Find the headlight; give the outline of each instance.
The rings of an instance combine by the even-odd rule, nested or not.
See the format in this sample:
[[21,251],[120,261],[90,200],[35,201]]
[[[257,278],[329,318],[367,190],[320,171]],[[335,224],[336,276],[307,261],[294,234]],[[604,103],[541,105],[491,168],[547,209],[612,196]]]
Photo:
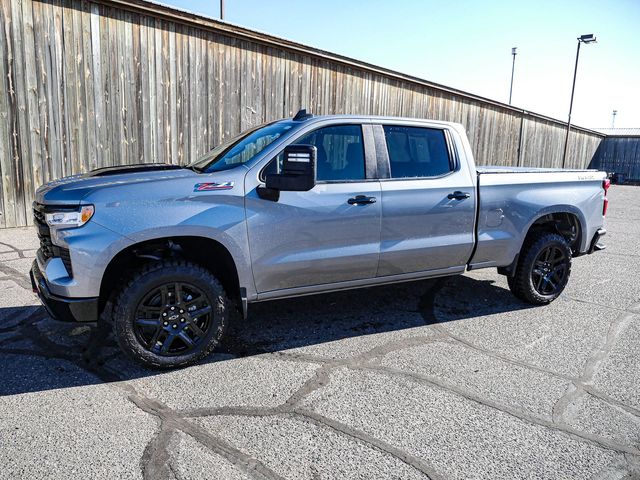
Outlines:
[[46,221],[48,225],[52,226],[75,227],[80,227],[89,221],[92,217],[94,213],[94,205],[81,206],[77,211],[66,211],[47,213],[46,216]]

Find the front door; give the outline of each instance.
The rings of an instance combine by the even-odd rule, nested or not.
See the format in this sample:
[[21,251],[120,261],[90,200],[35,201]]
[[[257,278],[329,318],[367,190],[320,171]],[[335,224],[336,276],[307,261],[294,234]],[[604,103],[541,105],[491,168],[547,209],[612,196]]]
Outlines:
[[[254,189],[247,194],[246,204],[248,231],[254,277],[258,294],[277,290],[372,278],[376,275],[380,247],[381,193],[380,182],[374,178],[367,178],[366,159],[375,163],[375,153],[366,151],[362,126],[357,124],[324,126],[293,141],[298,144],[311,144],[317,147],[317,184],[308,192],[280,192],[279,201],[261,199]],[[359,195],[367,198],[366,202],[353,201]],[[278,161],[277,156],[269,168],[274,168]]]
[[381,182],[383,212],[382,216],[381,249],[378,276],[413,273],[433,270],[454,269],[463,270],[471,254],[474,244],[475,200],[475,186],[473,178],[465,165],[460,165],[454,152],[449,134],[445,129],[395,125],[375,126],[377,136],[383,136],[387,147],[383,160],[387,162],[389,172]]

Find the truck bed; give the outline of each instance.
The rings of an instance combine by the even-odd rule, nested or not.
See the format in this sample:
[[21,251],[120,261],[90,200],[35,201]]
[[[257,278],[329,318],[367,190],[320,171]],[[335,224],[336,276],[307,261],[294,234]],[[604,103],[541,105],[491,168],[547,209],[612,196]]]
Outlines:
[[499,166],[476,166],[476,170],[478,174],[512,173],[546,173],[569,172],[598,172],[594,169],[568,169],[552,168],[530,167],[521,167]]
[[524,240],[523,236],[535,220],[549,214],[564,212],[574,215],[580,226],[580,239],[579,252],[585,252],[597,230],[603,225],[603,213],[604,192],[602,184],[606,176],[605,172],[589,169],[563,169],[519,167],[483,166],[476,167],[477,177],[478,209],[477,226],[477,247],[470,264],[471,268],[509,265],[515,258]]

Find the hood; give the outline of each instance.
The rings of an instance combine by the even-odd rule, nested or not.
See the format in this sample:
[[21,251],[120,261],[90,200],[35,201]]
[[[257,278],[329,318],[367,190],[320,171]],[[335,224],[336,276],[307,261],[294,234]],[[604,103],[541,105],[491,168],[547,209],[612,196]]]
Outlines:
[[179,178],[196,175],[193,171],[176,165],[164,164],[139,164],[114,167],[107,167],[94,170],[88,173],[66,177],[45,184],[36,190],[36,202],[50,204],[72,204],[79,203],[90,193],[99,189],[121,185],[126,185],[159,182],[174,178]]

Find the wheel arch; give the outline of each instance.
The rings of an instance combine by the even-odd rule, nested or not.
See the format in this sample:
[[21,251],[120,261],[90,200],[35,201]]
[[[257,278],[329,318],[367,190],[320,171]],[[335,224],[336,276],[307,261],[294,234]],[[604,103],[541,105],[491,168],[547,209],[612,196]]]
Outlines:
[[241,257],[238,263],[237,250],[217,239],[196,235],[171,235],[153,237],[140,240],[125,247],[112,257],[104,271],[100,286],[100,311],[102,311],[122,279],[127,273],[136,269],[147,263],[167,258],[177,258],[187,260],[201,265],[209,270],[220,280],[229,298],[235,301],[239,301],[247,295],[240,290],[253,284],[252,276],[247,276],[245,259]]
[[546,230],[558,233],[565,238],[574,252],[581,252],[584,241],[583,237],[586,230],[586,221],[581,211],[576,207],[569,205],[559,205],[552,207],[546,208],[538,212],[530,222],[526,229],[526,234],[523,236],[519,251],[531,235],[537,231]]
[[498,273],[509,276],[513,276],[517,266],[520,254],[530,238],[537,233],[543,231],[548,231],[560,234],[567,240],[574,256],[578,256],[584,248],[586,225],[586,221],[581,211],[575,207],[570,205],[558,205],[546,208],[536,213],[523,230],[523,234],[515,255],[511,264],[503,267],[498,267]]

